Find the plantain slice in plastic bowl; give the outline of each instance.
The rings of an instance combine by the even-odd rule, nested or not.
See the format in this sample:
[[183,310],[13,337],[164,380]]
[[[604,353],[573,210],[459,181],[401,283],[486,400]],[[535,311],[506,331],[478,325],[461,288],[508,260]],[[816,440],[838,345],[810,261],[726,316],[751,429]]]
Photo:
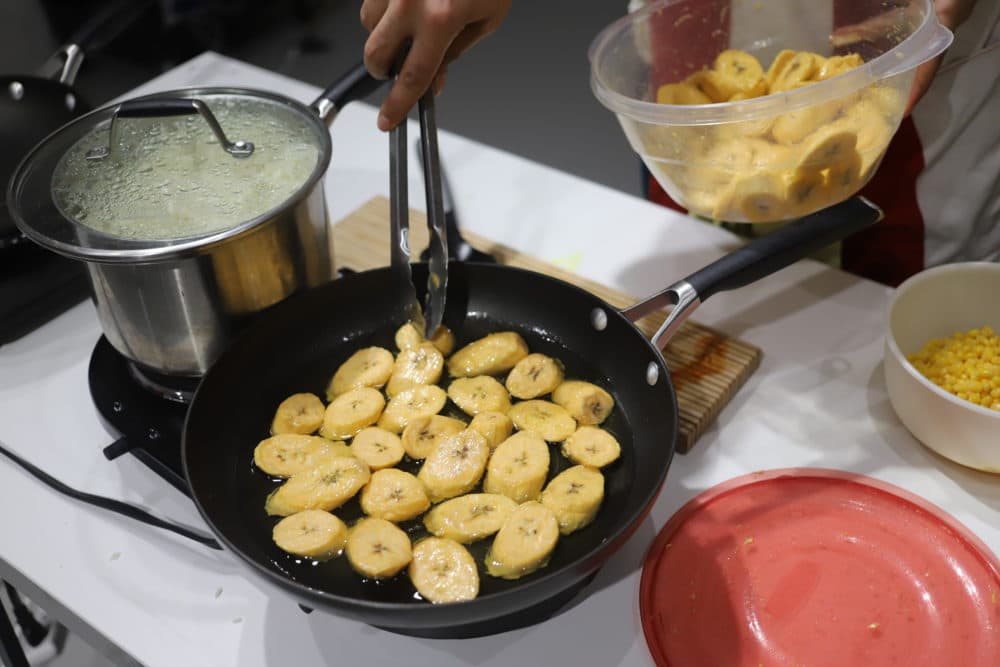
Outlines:
[[660,104],[683,105],[710,104],[712,101],[706,94],[690,83],[684,82],[662,84],[657,90],[656,101]]
[[812,82],[823,63],[822,57],[810,52],[801,51],[796,53],[786,60],[782,61],[781,66],[769,81],[769,91],[772,93],[788,91],[805,84]]
[[798,167],[803,170],[820,171],[849,158],[856,149],[858,138],[857,134],[842,123],[832,123],[821,128],[808,137],[803,143],[803,151]]
[[834,101],[811,107],[788,112],[781,115],[775,119],[771,132],[776,141],[783,144],[797,144],[807,137],[835,119],[841,112],[839,99]]
[[839,201],[853,195],[861,186],[861,177],[862,161],[860,155],[855,150],[831,166],[826,172],[826,185],[834,200]]
[[716,219],[727,221],[771,222],[786,219],[787,209],[784,184],[781,179],[771,171],[758,171],[736,179],[720,198],[715,214]]
[[744,51],[736,49],[728,49],[719,53],[716,57],[713,64],[714,69],[736,80],[754,84],[760,79],[764,78],[765,72],[756,57]]
[[790,218],[798,218],[824,208],[832,199],[831,195],[826,183],[826,175],[821,171],[813,169],[801,170],[790,171],[786,176],[785,195]]
[[701,70],[688,77],[687,82],[701,92],[714,103],[726,102],[735,94],[743,90],[740,81],[734,79],[726,74],[713,70]]
[[847,72],[865,63],[859,54],[853,53],[848,55],[833,56],[826,58],[819,67],[815,75],[815,80],[820,81],[826,80]]

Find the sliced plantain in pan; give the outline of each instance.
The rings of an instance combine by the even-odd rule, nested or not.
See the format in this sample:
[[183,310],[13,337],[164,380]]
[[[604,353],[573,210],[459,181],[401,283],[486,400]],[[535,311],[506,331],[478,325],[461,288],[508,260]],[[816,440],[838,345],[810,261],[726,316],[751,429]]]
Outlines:
[[390,398],[407,389],[420,385],[430,385],[436,383],[440,379],[444,366],[444,358],[440,351],[431,343],[425,342],[414,347],[401,351],[397,356],[394,363],[392,374],[386,386],[386,392]]
[[275,477],[287,477],[312,468],[321,460],[338,456],[351,456],[350,449],[341,441],[332,441],[322,437],[309,435],[286,433],[269,437],[261,441],[254,449],[254,463],[262,471]]
[[486,439],[491,449],[495,449],[498,445],[509,437],[513,431],[513,423],[508,415],[500,412],[489,411],[485,411],[477,414],[468,424],[468,428],[479,431]]
[[323,422],[325,408],[321,400],[312,393],[296,393],[286,398],[279,404],[271,424],[271,431],[273,435],[288,433],[303,434],[313,434]]
[[559,530],[563,535],[567,535],[589,524],[595,517],[604,497],[604,476],[597,470],[581,464],[567,469],[552,479],[542,493],[540,502],[552,511],[558,520]]
[[366,427],[356,434],[350,446],[351,454],[366,463],[372,471],[394,466],[401,461],[405,453],[399,435],[378,427]]
[[608,392],[593,383],[577,380],[570,380],[562,383],[554,391],[552,395],[552,401],[566,409],[570,416],[581,424],[590,425],[595,425],[603,423],[614,407],[614,400]]
[[532,432],[523,431],[513,435],[498,446],[493,452],[488,463],[483,489],[486,493],[501,494],[521,503],[531,500],[537,500],[545,484],[549,469],[550,457],[548,446],[544,439]]
[[516,403],[507,414],[519,430],[533,432],[550,442],[559,442],[564,440],[576,430],[577,425],[575,420],[564,407],[548,401],[535,399]]
[[549,394],[563,381],[564,373],[561,363],[549,356],[538,353],[532,353],[525,357],[517,363],[507,376],[505,383],[507,389],[513,397],[520,399],[533,399]]
[[286,516],[308,509],[317,509],[330,511],[342,505],[359,492],[370,479],[370,470],[365,463],[353,457],[337,457],[323,461],[313,468],[304,472],[294,474],[277,489],[268,496],[265,505],[265,510],[269,515]]
[[326,408],[323,423],[320,429],[320,434],[331,439],[342,439],[352,437],[362,429],[376,423],[382,414],[385,407],[385,400],[379,390],[368,387],[362,387],[349,390],[335,398]]
[[472,377],[480,375],[499,375],[510,370],[523,358],[528,355],[529,349],[523,338],[517,332],[507,331],[493,333],[470,343],[453,354],[448,361],[448,371],[454,377]]
[[558,541],[560,532],[558,520],[552,510],[538,502],[531,501],[520,505],[508,517],[498,532],[486,556],[485,562],[488,573],[492,576],[507,579],[517,579],[539,569],[547,563]]
[[348,559],[353,568],[361,575],[374,579],[389,578],[401,571],[411,562],[412,550],[410,539],[405,532],[389,521],[377,518],[366,518],[358,522],[350,531],[345,550]]
[[425,337],[418,330],[412,323],[408,322],[400,327],[396,332],[394,338],[395,343],[398,349],[402,351],[415,348],[426,341]]
[[394,433],[400,434],[411,421],[438,414],[444,406],[447,400],[447,395],[445,391],[436,385],[418,385],[402,392],[392,397],[378,420],[378,426]]
[[511,407],[510,395],[504,385],[494,378],[487,375],[457,378],[449,384],[447,392],[449,399],[467,414],[473,416],[486,411],[506,413]]
[[429,537],[420,541],[413,547],[412,558],[408,570],[409,578],[421,596],[432,603],[447,603],[475,599],[479,591],[479,577],[476,562],[466,548],[456,541],[434,537]]
[[402,445],[407,455],[412,459],[419,460],[425,459],[443,438],[459,432],[465,429],[466,425],[463,421],[450,417],[435,414],[435,415],[421,417],[409,421],[402,433]]
[[426,487],[430,500],[435,503],[469,492],[478,484],[484,473],[491,451],[484,437],[477,431],[467,429],[442,440],[426,459],[418,474],[418,478]]
[[320,510],[305,510],[286,517],[279,521],[273,528],[272,537],[276,545],[287,553],[319,560],[325,560],[342,554],[348,535],[348,528],[341,519],[328,512]]
[[431,509],[423,518],[424,525],[431,534],[467,544],[480,540],[495,534],[518,505],[515,501],[504,495],[485,493],[470,493],[443,502]]
[[394,522],[405,521],[418,517],[431,506],[423,485],[414,475],[394,468],[387,468],[373,473],[369,482],[361,492],[360,503],[363,511],[369,516]]
[[393,370],[394,358],[390,351],[380,347],[369,347],[357,351],[341,364],[327,385],[326,396],[328,401],[332,401],[337,396],[355,388],[368,387],[381,388],[389,379]]
[[601,468],[610,464],[619,458],[621,450],[620,444],[614,436],[606,430],[592,426],[581,426],[563,443],[562,454],[574,463],[595,468]]
[[[427,341],[414,325],[408,322],[398,329],[395,335],[395,342],[400,351],[414,348]],[[448,327],[441,325],[429,341],[446,357],[454,350],[455,340],[454,334]]]

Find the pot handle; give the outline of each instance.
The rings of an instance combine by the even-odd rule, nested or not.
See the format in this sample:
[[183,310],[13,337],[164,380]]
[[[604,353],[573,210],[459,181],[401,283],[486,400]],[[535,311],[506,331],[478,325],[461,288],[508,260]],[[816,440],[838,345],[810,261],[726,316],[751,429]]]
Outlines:
[[882,210],[866,198],[858,196],[805,217],[774,232],[753,241],[661,291],[624,309],[622,313],[633,322],[654,311],[668,305],[675,306],[651,340],[661,350],[694,309],[717,292],[739,288],[772,274],[812,253],[880,221],[883,217]]
[[123,102],[117,106],[112,114],[109,126],[109,146],[99,146],[89,149],[85,156],[87,160],[102,160],[110,156],[114,146],[118,146],[118,118],[138,118],[165,117],[200,114],[208,124],[224,150],[237,158],[249,157],[254,152],[254,144],[243,140],[230,141],[215,116],[204,102],[196,98],[164,97],[165,98],[142,99]]
[[316,112],[320,119],[328,122],[345,106],[350,102],[362,99],[379,89],[386,81],[376,79],[370,75],[362,62],[354,66],[345,74],[327,87],[315,101],[309,106]]

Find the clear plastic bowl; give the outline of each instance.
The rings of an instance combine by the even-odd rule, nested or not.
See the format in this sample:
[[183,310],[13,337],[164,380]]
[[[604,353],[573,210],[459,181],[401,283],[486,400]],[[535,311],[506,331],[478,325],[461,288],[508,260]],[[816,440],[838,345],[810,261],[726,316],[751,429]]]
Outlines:
[[[953,35],[939,23],[929,0],[660,0],[611,24],[594,39],[589,52],[592,90],[600,102],[615,113],[631,145],[670,197],[696,215],[731,222],[776,222],[798,218],[848,198],[869,182],[902,118],[917,66],[945,51]],[[755,56],[766,71],[780,50],[809,51],[825,57],[857,53],[864,63],[832,78],[783,92],[738,101],[681,105],[657,103],[657,90],[664,84],[680,82],[701,69],[711,69],[719,52],[736,48]]]

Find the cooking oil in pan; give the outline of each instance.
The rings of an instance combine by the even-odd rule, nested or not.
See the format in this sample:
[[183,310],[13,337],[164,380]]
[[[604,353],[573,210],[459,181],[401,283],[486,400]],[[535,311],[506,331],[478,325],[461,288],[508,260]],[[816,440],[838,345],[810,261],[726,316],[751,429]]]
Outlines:
[[[263,510],[265,498],[284,480],[269,477],[253,466],[252,451],[257,442],[247,443],[247,476],[243,491],[248,502],[248,515],[262,543],[266,542],[267,559],[276,570],[309,587],[350,598],[386,602],[426,604],[410,582],[405,570],[393,578],[378,580],[365,578],[353,570],[345,556],[319,562],[285,553],[271,542],[271,530],[280,517],[268,517]],[[591,524],[573,534],[561,537],[548,566],[519,580],[503,580],[486,574],[485,560],[492,538],[484,539],[466,546],[478,565],[480,578],[480,597],[513,589],[527,581],[570,563],[597,548],[606,541],[606,536],[617,527],[624,509],[634,462],[631,438],[632,430],[616,396],[616,407],[602,426],[618,439],[622,447],[621,458],[601,471],[605,477],[605,497],[600,510]],[[456,333],[456,349],[491,332],[513,330],[521,334],[532,352],[539,352],[558,359],[565,365],[565,378],[586,380],[602,386],[615,396],[614,386],[583,358],[543,331],[471,314]],[[339,364],[357,349],[375,344],[395,352],[394,328],[388,328],[376,334],[345,343],[340,358],[333,358],[322,368],[312,367],[300,369],[309,378],[302,385],[322,397],[327,383]],[[356,497],[333,512],[350,526],[365,516]],[[561,455],[560,443],[551,443],[549,479],[574,464]],[[397,524],[408,534],[413,544],[429,535],[420,518]],[[441,414],[469,421],[469,417],[449,400]],[[422,462],[406,458],[396,467],[416,475]],[[446,388],[451,379],[446,372],[439,385]],[[267,437],[267,428],[264,424],[259,439]],[[269,423],[270,415],[265,415],[262,424]],[[472,493],[483,491],[480,484]]]

